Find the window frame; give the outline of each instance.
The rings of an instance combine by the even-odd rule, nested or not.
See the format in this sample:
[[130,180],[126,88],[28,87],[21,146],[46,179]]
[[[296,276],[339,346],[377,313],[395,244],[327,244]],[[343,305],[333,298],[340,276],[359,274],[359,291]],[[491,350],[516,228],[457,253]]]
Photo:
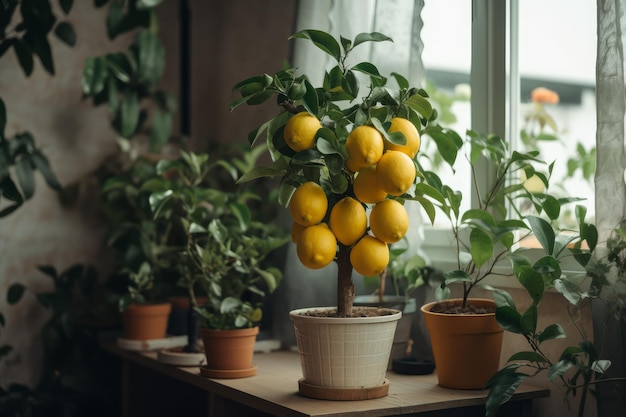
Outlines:
[[[481,132],[495,133],[504,138],[515,138],[519,131],[517,116],[521,100],[521,84],[518,59],[519,31],[519,0],[498,1],[486,0],[472,0],[472,44],[470,77],[471,97],[471,129]],[[433,266],[443,271],[457,269],[455,247],[451,230],[446,228],[426,226],[424,230],[424,241],[422,248]],[[486,279],[484,283],[502,288],[521,288],[521,284],[514,278],[511,266],[503,262],[493,270],[499,275]],[[483,189],[488,188],[495,180],[495,173],[487,168],[487,164],[482,165],[478,164],[476,168],[478,186]],[[569,275],[579,275],[585,271],[571,256],[562,262],[562,272]],[[540,249],[529,249],[525,254],[533,261],[543,256],[544,252]],[[472,207],[477,207],[477,197],[473,191],[470,199]]]

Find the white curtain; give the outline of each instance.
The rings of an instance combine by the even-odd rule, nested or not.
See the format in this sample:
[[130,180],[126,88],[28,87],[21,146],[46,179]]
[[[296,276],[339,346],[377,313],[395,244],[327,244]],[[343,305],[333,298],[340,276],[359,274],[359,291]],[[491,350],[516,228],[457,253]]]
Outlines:
[[626,0],[598,0],[598,10],[597,86],[597,167],[595,180],[596,194],[596,222],[600,235],[599,241],[604,242],[611,232],[626,215],[626,194],[625,173],[626,165],[624,120],[626,107],[625,100],[624,71],[623,35],[626,28],[624,13],[626,9]]
[[[597,165],[595,180],[596,198],[596,223],[599,233],[599,243],[605,242],[613,230],[626,216],[626,170],[625,134],[626,94],[624,71],[625,66],[623,44],[626,27],[625,13],[626,9],[626,0],[597,0],[597,53],[596,76],[597,114],[597,133],[596,137]],[[609,370],[612,377],[626,376],[625,346],[626,340],[626,324],[613,320],[606,322],[608,312],[602,303],[594,303],[593,309],[595,340],[597,346],[603,353],[603,357],[611,360],[612,364]],[[622,415],[623,411],[624,392],[618,390],[611,384],[601,384],[597,387],[599,416]],[[602,337],[608,334],[612,336]]]

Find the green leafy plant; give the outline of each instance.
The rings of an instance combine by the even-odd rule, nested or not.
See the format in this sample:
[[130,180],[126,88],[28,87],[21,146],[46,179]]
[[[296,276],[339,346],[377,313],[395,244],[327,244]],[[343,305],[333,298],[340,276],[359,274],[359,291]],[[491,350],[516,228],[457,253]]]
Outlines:
[[[283,111],[251,132],[248,138],[251,146],[255,145],[265,133],[265,148],[269,150],[272,160],[270,166],[258,166],[245,173],[239,180],[240,184],[263,177],[280,177],[279,203],[287,208],[298,186],[311,181],[322,188],[328,201],[328,209],[322,223],[328,223],[330,214],[336,203],[347,197],[354,198],[353,184],[357,175],[349,166],[346,144],[349,133],[361,126],[373,127],[387,144],[403,146],[408,143],[404,133],[390,130],[393,117],[409,120],[422,137],[429,136],[437,145],[438,151],[447,162],[454,163],[461,140],[455,132],[443,128],[436,123],[437,112],[433,110],[426,91],[411,87],[406,78],[394,72],[389,78],[380,74],[376,66],[368,61],[351,65],[348,58],[355,47],[372,42],[389,42],[390,38],[380,33],[360,33],[352,40],[341,37],[337,39],[320,30],[304,30],[292,35],[290,39],[306,39],[334,59],[336,65],[324,73],[323,84],[314,88],[306,74],[298,75],[296,68],[286,68],[272,75],[266,74],[249,78],[235,85],[233,89],[242,96],[231,103],[230,108],[234,109],[243,104],[256,105],[275,97]],[[435,174],[421,170],[414,154],[410,156],[416,174],[410,189],[390,198],[402,204],[412,199],[420,203],[432,222],[436,212],[435,204],[445,204],[440,182]],[[354,298],[355,288],[351,278],[353,269],[351,254],[356,244],[338,243],[334,258],[338,265],[337,315],[351,315]],[[313,148],[296,151],[286,143],[285,134],[286,125],[293,116],[304,112],[320,121],[320,128],[314,132]],[[361,94],[361,84],[366,86]],[[369,234],[364,230],[363,237]]]
[[[494,181],[485,187],[474,179],[473,192],[477,197],[478,207],[460,212],[462,194],[446,189],[446,204],[442,206],[442,210],[450,221],[454,239],[457,269],[446,272],[438,298],[448,298],[451,284],[462,284],[462,308],[466,307],[471,292],[487,278],[500,274],[498,266],[510,266],[525,250],[524,241],[539,232],[548,233],[537,228],[537,223],[545,219],[552,224],[556,223],[562,213],[562,206],[581,200],[575,197],[557,198],[549,193],[550,180],[554,164],[541,161],[539,151],[522,152],[510,152],[506,141],[495,135],[485,136],[469,130],[466,142],[467,157],[475,179],[477,175],[477,164],[486,162],[487,169],[494,174]],[[577,237],[567,234],[561,234],[552,230],[556,240],[556,247],[551,248],[559,252]],[[526,188],[525,178],[538,177],[542,186],[540,190]],[[520,212],[517,208],[524,204],[533,208],[533,212],[540,217]]]
[[[92,99],[95,106],[107,103],[112,120],[112,126],[121,138],[128,140],[146,132],[149,137],[150,150],[155,153],[169,140],[172,132],[173,116],[177,108],[176,100],[172,94],[159,88],[165,65],[165,51],[158,35],[158,22],[155,9],[162,1],[137,0],[125,2],[102,0],[95,3],[99,8],[110,2],[106,21],[108,37],[112,40],[122,34],[135,31],[135,38],[127,53],[117,52],[104,55],[87,57],[83,71],[82,88],[84,96]],[[144,127],[149,124],[149,128]]]
[[[550,380],[560,381],[567,395],[574,397],[580,393],[577,415],[584,416],[586,400],[594,384],[624,382],[624,378],[610,378],[607,371],[611,363],[601,358],[601,353],[578,322],[578,312],[594,299],[604,299],[611,306],[609,310],[619,318],[623,307],[619,299],[610,297],[621,285],[622,291],[625,280],[620,264],[623,257],[623,229],[616,229],[615,237],[608,242],[609,254],[604,258],[598,258],[597,231],[593,225],[585,222],[586,208],[577,205],[576,212],[579,228],[578,233],[569,237],[571,245],[563,246],[549,224],[543,220],[537,218],[534,223],[535,233],[546,255],[534,262],[524,257],[516,258],[514,264],[515,276],[527,291],[533,303],[524,310],[519,309],[507,292],[500,290],[496,293],[497,310],[496,317],[501,327],[510,332],[521,335],[529,346],[512,355],[505,366],[492,377],[487,386],[490,390],[487,402],[487,416],[494,415],[500,405],[509,400],[519,385],[528,379],[546,371]],[[551,358],[545,349],[547,343],[554,339],[566,337],[566,333],[561,323],[552,323],[543,328],[538,328],[538,308],[546,292],[552,289],[559,293],[569,303],[568,312],[573,325],[581,339],[578,344],[566,347],[557,359]],[[565,273],[560,266],[560,260],[569,253],[584,269],[582,274]],[[609,270],[614,273],[613,280],[608,280]]]
[[[45,71],[51,75],[56,74],[50,44],[48,38],[52,33],[69,47],[74,46],[76,39],[73,27],[68,21],[59,21],[49,0],[35,1],[31,0],[19,1],[0,1],[0,57],[4,56],[8,51],[13,50],[26,77],[30,76],[34,69],[35,58],[38,58]],[[19,132],[10,137],[6,133],[7,114],[4,100],[0,96],[0,197],[5,200],[0,208],[0,217],[6,217],[34,195],[35,185],[34,173],[37,169],[43,176],[48,186],[59,191],[61,186],[50,168],[47,158],[36,146],[34,136],[28,131]],[[60,0],[59,4],[62,12],[67,16],[70,12],[73,4],[73,0]],[[9,168],[15,167],[14,171]]]
[[[263,319],[261,307],[265,297],[273,292],[283,276],[279,269],[266,263],[270,254],[289,240],[288,235],[274,224],[255,217],[250,207],[261,200],[260,196],[250,188],[235,187],[230,190],[241,173],[234,165],[244,166],[248,155],[230,160],[222,159],[211,162],[208,155],[182,152],[179,160],[163,161],[157,165],[157,172],[164,174],[170,179],[155,180],[149,184],[151,209],[155,220],[169,224],[172,232],[177,228],[180,234],[174,239],[171,233],[157,256],[156,268],[174,271],[179,278],[178,285],[186,289],[196,310],[205,326],[216,329],[231,329],[255,326]],[[199,304],[196,295],[198,291],[209,298],[206,305]],[[226,173],[227,177],[216,183],[220,173]]]

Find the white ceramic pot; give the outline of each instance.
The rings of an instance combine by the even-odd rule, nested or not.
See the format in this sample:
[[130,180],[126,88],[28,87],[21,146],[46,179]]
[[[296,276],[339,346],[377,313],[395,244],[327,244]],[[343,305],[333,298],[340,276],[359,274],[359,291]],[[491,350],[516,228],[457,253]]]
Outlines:
[[311,316],[301,314],[309,310],[334,310],[334,307],[320,307],[294,310],[288,314],[293,322],[302,366],[303,378],[307,384],[332,388],[369,388],[381,386],[384,382],[397,323],[403,314],[398,310],[388,309],[391,314],[381,316],[344,318]]

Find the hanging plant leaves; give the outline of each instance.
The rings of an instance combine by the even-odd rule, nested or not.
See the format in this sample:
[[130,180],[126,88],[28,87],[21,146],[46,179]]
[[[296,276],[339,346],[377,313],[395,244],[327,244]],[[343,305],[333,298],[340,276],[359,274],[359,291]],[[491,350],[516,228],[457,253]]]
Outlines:
[[73,47],[76,42],[76,35],[72,25],[66,22],[60,22],[55,28],[54,32],[57,37],[62,41],[69,46]]

